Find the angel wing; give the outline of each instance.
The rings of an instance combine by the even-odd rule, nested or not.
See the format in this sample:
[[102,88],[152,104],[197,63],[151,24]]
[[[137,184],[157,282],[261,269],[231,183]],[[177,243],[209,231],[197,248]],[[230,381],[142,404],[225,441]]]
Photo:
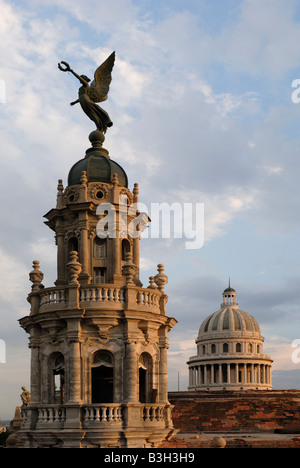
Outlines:
[[96,70],[94,74],[94,79],[90,86],[90,98],[95,102],[101,102],[107,99],[107,96],[112,78],[111,73],[114,65],[115,59],[115,52],[113,52]]

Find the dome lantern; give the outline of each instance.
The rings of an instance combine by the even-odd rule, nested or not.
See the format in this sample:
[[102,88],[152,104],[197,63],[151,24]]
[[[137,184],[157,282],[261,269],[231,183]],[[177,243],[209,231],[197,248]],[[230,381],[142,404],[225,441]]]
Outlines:
[[236,292],[230,285],[230,277],[228,286],[223,292],[223,302],[222,306],[228,306],[237,305],[236,300]]

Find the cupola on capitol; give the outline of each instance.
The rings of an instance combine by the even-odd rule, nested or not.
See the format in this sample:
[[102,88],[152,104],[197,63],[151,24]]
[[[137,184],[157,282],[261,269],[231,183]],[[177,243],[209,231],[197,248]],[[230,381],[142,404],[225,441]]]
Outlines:
[[230,285],[223,291],[223,302],[219,310],[208,316],[200,326],[198,336],[195,341],[197,345],[197,355],[190,357],[188,362],[189,370],[189,390],[264,390],[272,388],[271,377],[271,368],[272,360],[270,356],[263,353],[263,344],[264,340],[258,323],[252,315],[240,309],[236,301],[236,292]]

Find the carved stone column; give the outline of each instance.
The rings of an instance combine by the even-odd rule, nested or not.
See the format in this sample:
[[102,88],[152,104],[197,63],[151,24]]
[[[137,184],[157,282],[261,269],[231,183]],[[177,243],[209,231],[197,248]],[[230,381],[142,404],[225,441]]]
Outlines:
[[168,340],[166,336],[165,338],[160,340],[159,347],[160,351],[159,370],[159,403],[168,403],[168,375],[167,358]]
[[126,344],[126,370],[125,393],[125,398],[127,402],[137,402],[138,398],[138,384],[137,380],[138,370],[137,359],[136,346],[136,342],[133,340],[128,340]]
[[69,345],[70,354],[69,365],[69,403],[77,403],[77,404],[81,402],[81,372],[80,349],[80,343],[77,341],[71,341]]

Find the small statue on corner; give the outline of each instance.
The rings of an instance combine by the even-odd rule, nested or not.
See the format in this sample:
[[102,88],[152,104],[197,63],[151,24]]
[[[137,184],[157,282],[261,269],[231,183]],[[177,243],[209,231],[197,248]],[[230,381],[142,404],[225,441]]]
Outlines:
[[25,388],[27,387],[22,387],[23,392],[22,393],[20,396],[22,401],[23,406],[28,406],[31,400],[31,396],[30,392]]

